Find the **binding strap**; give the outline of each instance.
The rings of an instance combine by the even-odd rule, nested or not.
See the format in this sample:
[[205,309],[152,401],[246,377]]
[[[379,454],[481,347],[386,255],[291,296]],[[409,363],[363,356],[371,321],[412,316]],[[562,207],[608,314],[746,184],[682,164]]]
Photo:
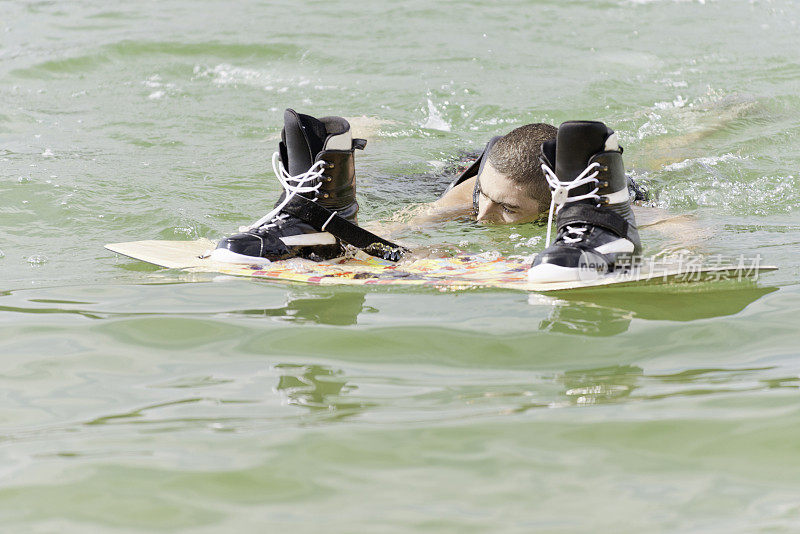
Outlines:
[[283,207],[282,211],[298,218],[307,223],[319,231],[326,231],[343,241],[362,250],[368,254],[391,261],[398,261],[410,250],[382,238],[362,228],[311,200],[297,194],[290,202]]
[[582,223],[601,227],[610,231],[620,237],[627,237],[629,223],[625,218],[606,208],[598,208],[594,205],[573,203],[564,207],[559,211],[557,221],[559,231],[569,225],[573,225]]
[[449,184],[441,196],[443,196],[456,186],[473,177],[479,175],[482,171],[488,158],[488,154],[492,147],[502,136],[494,136],[487,144],[477,159],[465,170]]

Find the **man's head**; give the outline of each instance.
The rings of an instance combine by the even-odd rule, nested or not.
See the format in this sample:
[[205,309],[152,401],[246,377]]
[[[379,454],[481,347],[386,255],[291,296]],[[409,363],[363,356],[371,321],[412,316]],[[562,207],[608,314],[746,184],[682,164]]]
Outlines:
[[557,136],[557,128],[551,125],[539,123],[520,126],[502,137],[492,146],[483,169],[478,178],[480,189],[478,204],[478,221],[505,224],[532,222],[548,209],[550,201],[550,191],[542,172],[539,160],[542,143]]

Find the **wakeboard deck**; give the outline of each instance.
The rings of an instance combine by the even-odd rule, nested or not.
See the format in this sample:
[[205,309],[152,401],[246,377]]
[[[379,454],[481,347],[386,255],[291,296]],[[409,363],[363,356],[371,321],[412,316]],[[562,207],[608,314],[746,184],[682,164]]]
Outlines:
[[422,258],[393,262],[362,254],[321,262],[298,258],[261,264],[233,264],[214,262],[206,257],[216,244],[206,238],[194,241],[177,241],[151,240],[109,244],[105,248],[122,255],[166,268],[186,270],[190,272],[215,273],[288,282],[322,285],[372,285],[431,286],[444,289],[494,288],[536,292],[543,292],[612,286],[660,284],[755,279],[762,273],[776,270],[776,267],[757,265],[666,264],[646,263],[630,272],[605,275],[598,278],[573,282],[533,283],[527,280],[528,262],[489,254],[467,254],[444,258]]

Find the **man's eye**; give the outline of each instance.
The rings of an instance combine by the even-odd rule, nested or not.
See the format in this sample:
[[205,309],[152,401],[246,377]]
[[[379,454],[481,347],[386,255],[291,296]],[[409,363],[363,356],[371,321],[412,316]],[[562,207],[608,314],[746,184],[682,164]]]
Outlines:
[[503,211],[507,213],[512,214],[516,213],[515,210],[512,209],[506,206],[502,206]]

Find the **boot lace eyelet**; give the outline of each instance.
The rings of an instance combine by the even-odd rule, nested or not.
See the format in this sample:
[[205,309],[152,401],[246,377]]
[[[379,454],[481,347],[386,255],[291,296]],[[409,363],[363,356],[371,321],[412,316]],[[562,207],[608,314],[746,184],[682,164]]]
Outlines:
[[[282,218],[281,210],[298,194],[314,194],[312,201],[316,201],[319,196],[318,192],[325,176],[322,170],[325,166],[326,161],[320,160],[313,164],[306,172],[293,176],[287,172],[280,158],[280,152],[274,152],[272,159],[273,171],[284,189],[284,198],[269,213],[246,228],[249,230],[261,228],[273,223],[278,223]],[[329,197],[326,193],[325,198]]]

